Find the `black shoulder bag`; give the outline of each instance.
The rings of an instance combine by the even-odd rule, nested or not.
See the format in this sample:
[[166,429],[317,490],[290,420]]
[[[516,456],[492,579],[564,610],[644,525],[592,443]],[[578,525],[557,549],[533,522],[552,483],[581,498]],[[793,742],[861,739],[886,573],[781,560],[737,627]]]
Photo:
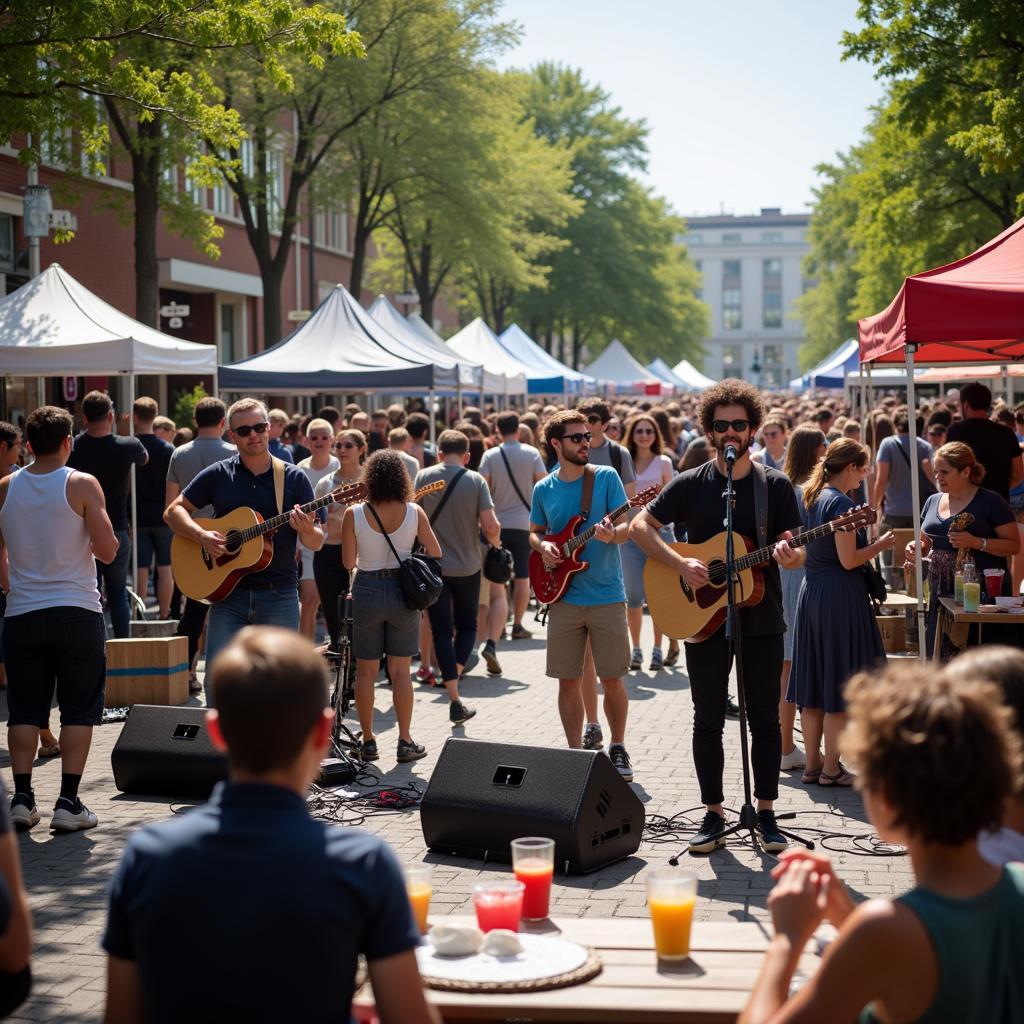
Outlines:
[[398,564],[399,581],[406,606],[412,610],[422,611],[428,608],[437,601],[443,588],[440,564],[438,560],[424,554],[413,554],[403,560],[399,556],[376,511],[368,501],[364,505],[372,513]]

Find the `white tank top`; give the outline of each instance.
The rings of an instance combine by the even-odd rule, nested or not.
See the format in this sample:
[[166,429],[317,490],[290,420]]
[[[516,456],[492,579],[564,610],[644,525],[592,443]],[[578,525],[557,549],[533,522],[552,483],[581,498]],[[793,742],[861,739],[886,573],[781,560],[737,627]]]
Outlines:
[[[380,533],[375,520],[367,516],[364,504],[354,505],[354,521],[357,545],[357,568],[366,570],[395,569],[398,564],[385,536]],[[416,541],[418,529],[416,505],[408,502],[406,515],[401,525],[389,535],[391,543],[402,560],[408,558]]]
[[662,454],[654,457],[643,471],[636,471],[636,491],[638,492],[652,485],[662,483],[663,471],[666,463],[671,471],[672,467],[671,459]]
[[0,513],[0,525],[8,551],[11,587],[6,610],[7,617],[51,607],[71,606],[101,612],[95,563],[85,519],[70,507],[66,494],[67,483],[74,470],[62,467],[49,473],[38,474],[25,470],[14,474],[8,487],[6,499]]

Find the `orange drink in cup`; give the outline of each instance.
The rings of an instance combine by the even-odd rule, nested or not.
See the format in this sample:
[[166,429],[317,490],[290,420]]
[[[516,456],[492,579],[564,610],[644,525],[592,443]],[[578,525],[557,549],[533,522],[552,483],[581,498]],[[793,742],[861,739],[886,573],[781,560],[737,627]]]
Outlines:
[[426,934],[428,930],[427,918],[432,892],[432,869],[430,865],[412,865],[405,868],[404,873],[408,897],[421,934]]
[[511,847],[513,868],[516,879],[522,882],[525,887],[523,896],[522,917],[527,920],[540,920],[548,917],[554,862],[554,840],[540,837],[528,837],[512,840]]
[[689,955],[692,920],[696,897],[697,879],[693,873],[671,869],[660,869],[649,873],[647,880],[648,905],[654,934],[656,954],[660,960],[672,961],[686,959]]

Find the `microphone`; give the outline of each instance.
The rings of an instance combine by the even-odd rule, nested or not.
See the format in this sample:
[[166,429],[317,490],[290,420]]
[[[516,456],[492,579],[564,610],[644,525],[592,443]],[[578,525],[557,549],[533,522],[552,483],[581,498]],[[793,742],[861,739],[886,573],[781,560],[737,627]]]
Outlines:
[[725,463],[730,466],[734,464],[738,456],[737,447],[733,444],[729,444],[725,447],[724,458]]

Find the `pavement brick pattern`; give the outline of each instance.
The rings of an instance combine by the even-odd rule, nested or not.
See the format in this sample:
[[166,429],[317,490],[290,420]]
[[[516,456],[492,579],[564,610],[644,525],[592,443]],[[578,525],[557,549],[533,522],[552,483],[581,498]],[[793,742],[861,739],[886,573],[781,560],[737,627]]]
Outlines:
[[[188,808],[169,799],[129,797],[115,791],[109,756],[122,726],[110,723],[96,730],[81,797],[100,816],[97,830],[69,835],[51,835],[46,827],[59,790],[60,760],[36,762],[34,784],[42,822],[20,838],[21,858],[32,908],[35,933],[33,995],[12,1019],[30,1021],[101,1021],[105,988],[105,958],[98,944],[105,920],[105,892],[127,837],[134,829]],[[534,639],[499,644],[503,676],[487,677],[482,663],[462,685],[463,698],[477,708],[478,716],[461,728],[449,725],[445,692],[417,686],[413,735],[428,747],[429,756],[411,765],[398,765],[393,758],[397,737],[387,684],[378,684],[376,725],[381,753],[378,770],[388,785],[415,781],[425,788],[445,737],[456,735],[493,741],[559,746],[565,744],[556,709],[556,683],[544,676],[544,629],[528,619]],[[634,787],[649,815],[669,816],[691,809],[690,819],[699,822],[698,788],[690,751],[692,709],[684,664],[669,670],[633,673],[627,683],[631,700],[627,744],[635,769]],[[670,843],[643,842],[636,856],[589,875],[555,879],[552,901],[553,916],[645,917],[644,875],[649,868],[662,867],[685,846],[686,836]],[[684,856],[681,866],[698,873],[698,918],[768,921],[766,904],[773,858],[736,839],[709,857]],[[423,843],[417,811],[371,815],[363,826],[387,839],[403,862],[431,861],[435,868],[431,914],[472,913],[471,890],[478,881],[508,874],[508,867],[427,853]],[[861,800],[854,791],[803,786],[798,771],[783,776],[778,812],[795,811],[799,816],[783,825],[869,836]],[[864,856],[849,839],[829,842],[839,873],[858,898],[897,895],[913,885],[910,861],[903,856]],[[726,804],[737,809],[743,797],[738,723],[726,721]],[[9,759],[4,750],[2,764],[6,786],[11,787]],[[644,651],[650,651],[650,622],[644,621]],[[188,971],[189,948],[181,949],[181,971]],[[197,908],[196,927],[202,928],[202,908]],[[0,708],[6,718],[6,699],[0,695]]]

